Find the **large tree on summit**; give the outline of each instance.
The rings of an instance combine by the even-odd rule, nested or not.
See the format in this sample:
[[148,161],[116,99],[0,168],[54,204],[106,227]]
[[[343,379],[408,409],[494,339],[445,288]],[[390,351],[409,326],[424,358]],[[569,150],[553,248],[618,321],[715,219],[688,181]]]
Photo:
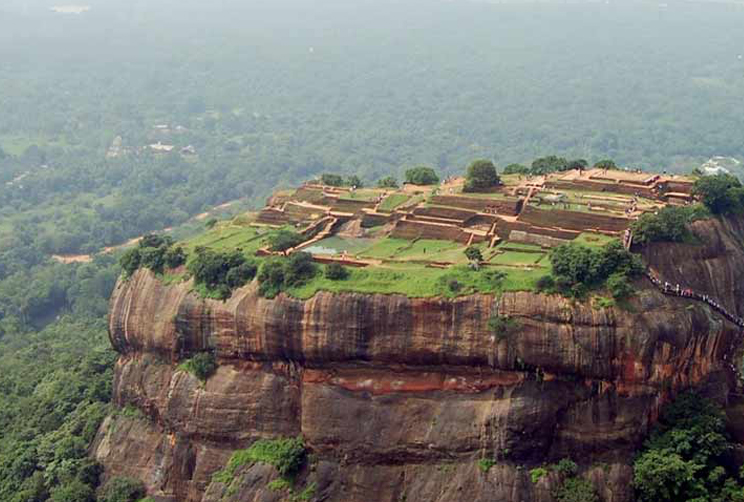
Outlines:
[[499,185],[501,181],[493,161],[482,159],[471,163],[467,170],[465,186],[463,190],[466,192],[479,192],[488,191],[492,188]]

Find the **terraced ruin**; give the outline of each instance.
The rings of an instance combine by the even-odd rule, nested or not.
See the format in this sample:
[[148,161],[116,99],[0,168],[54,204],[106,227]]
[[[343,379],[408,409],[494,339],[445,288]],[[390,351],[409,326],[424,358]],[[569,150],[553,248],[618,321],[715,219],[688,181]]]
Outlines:
[[[414,263],[422,267],[444,268],[468,263],[462,251],[470,245],[481,249],[486,266],[529,272],[550,267],[545,257],[549,248],[572,241],[601,245],[614,238],[625,239],[628,246],[627,231],[631,223],[644,213],[657,211],[665,205],[692,204],[692,179],[677,175],[664,175],[618,170],[592,169],[564,171],[543,176],[503,175],[502,184],[487,193],[463,193],[464,178],[451,178],[436,186],[405,185],[401,189],[333,187],[310,181],[294,191],[276,194],[251,224],[263,229],[290,227],[307,237],[306,241],[283,254],[303,251],[311,253],[316,261],[359,267],[382,267]],[[268,248],[261,248],[258,255],[272,255]]]

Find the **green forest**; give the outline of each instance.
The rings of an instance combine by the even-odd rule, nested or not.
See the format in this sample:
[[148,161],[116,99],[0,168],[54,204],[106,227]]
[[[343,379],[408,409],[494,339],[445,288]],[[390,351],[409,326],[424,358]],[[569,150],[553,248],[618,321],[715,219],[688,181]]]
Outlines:
[[0,5],[0,466],[0,499],[16,501],[94,501],[100,468],[84,458],[86,449],[102,417],[108,413],[114,356],[105,333],[107,302],[119,273],[118,252],[98,255],[89,263],[57,264],[51,255],[91,254],[141,235],[171,227],[202,228],[193,218],[207,209],[234,200],[237,208],[258,208],[275,188],[289,187],[326,172],[358,177],[368,185],[390,174],[399,179],[413,166],[430,165],[443,177],[461,173],[473,158],[491,159],[499,168],[548,155],[589,160],[614,159],[619,165],[687,173],[715,154],[744,159],[744,31],[744,9],[739,5],[671,2],[494,4],[462,2],[340,0],[259,2],[147,1],[90,1],[91,11],[77,16],[50,12],[51,2],[13,0]]

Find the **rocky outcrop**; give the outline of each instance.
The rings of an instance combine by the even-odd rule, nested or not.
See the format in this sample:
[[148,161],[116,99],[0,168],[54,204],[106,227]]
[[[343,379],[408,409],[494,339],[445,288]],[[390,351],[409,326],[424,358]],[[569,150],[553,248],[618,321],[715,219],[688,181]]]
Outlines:
[[[110,337],[121,356],[116,368],[115,403],[140,410],[109,417],[100,431],[92,452],[106,467],[107,475],[131,475],[144,479],[152,495],[174,501],[283,500],[285,493],[267,488],[276,473],[265,465],[246,466],[230,493],[219,483],[210,484],[211,475],[223,466],[232,451],[260,438],[303,435],[313,458],[296,483],[314,487],[315,499],[333,501],[553,501],[551,491],[559,481],[554,473],[533,484],[528,469],[566,457],[573,458],[606,502],[632,501],[630,458],[664,403],[681,390],[694,387],[724,401],[735,382],[729,367],[739,348],[740,330],[702,304],[663,295],[643,280],[629,310],[594,307],[555,296],[510,292],[498,298],[480,294],[454,299],[412,299],[405,296],[319,293],[305,302],[282,295],[272,300],[258,298],[254,284],[237,291],[227,303],[201,299],[190,291],[190,284],[165,285],[149,272],[141,271],[119,283],[111,301]],[[744,282],[743,221],[724,221],[695,225],[704,245],[657,245],[645,251],[645,257],[659,274],[714,296],[741,316],[744,298],[738,290]],[[220,363],[217,373],[204,384],[176,366],[181,359],[201,350],[213,350]],[[501,340],[491,334],[486,324],[495,311],[519,321],[519,331]],[[496,458],[498,463],[485,474],[478,469],[478,459]]]

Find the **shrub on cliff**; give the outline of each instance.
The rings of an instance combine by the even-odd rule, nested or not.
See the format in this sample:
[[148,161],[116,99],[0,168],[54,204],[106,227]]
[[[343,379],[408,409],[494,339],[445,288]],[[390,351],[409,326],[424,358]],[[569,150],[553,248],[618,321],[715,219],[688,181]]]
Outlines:
[[257,441],[247,449],[235,451],[232,455],[224,469],[214,474],[213,481],[225,484],[230,484],[241,467],[258,463],[262,463],[274,466],[283,479],[292,479],[301,469],[306,459],[307,452],[302,437],[295,438],[281,438],[272,440],[264,439]]
[[738,178],[729,174],[719,174],[712,176],[704,176],[698,179],[694,184],[693,189],[693,193],[701,198],[704,205],[714,214],[726,214],[741,213],[744,209],[744,188]]
[[569,458],[564,458],[560,460],[560,461],[550,467],[563,476],[575,476],[578,471],[578,467],[576,463]]
[[660,210],[655,214],[648,213],[644,214],[635,222],[631,226],[635,243],[642,245],[652,242],[690,242],[693,238],[687,224],[710,215],[701,205],[686,207],[674,206],[668,206]]
[[140,265],[141,256],[138,248],[133,248],[128,250],[124,253],[120,259],[120,265],[122,269],[123,269],[127,276],[130,276],[136,272]]
[[181,363],[178,368],[181,370],[192,374],[201,381],[205,382],[213,375],[217,368],[217,362],[215,357],[212,353],[206,352],[201,352]]
[[144,485],[141,481],[135,479],[120,477],[114,477],[107,483],[98,499],[99,502],[136,502],[143,498],[146,493]]
[[162,247],[142,247],[139,249],[140,255],[140,265],[151,270],[157,274],[162,273],[165,265],[165,255],[168,248]]
[[243,286],[255,277],[257,267],[238,251],[221,252],[203,248],[197,248],[195,256],[187,267],[194,279],[195,284],[204,288],[207,295],[214,296],[223,299],[229,297],[233,289]]
[[482,458],[477,462],[478,468],[482,471],[480,472],[486,473],[496,464],[495,460],[494,460],[490,458]]
[[606,282],[607,287],[611,293],[614,299],[619,300],[627,299],[629,297],[635,292],[631,285],[626,274],[622,273],[615,273],[610,275]]
[[173,247],[173,241],[171,237],[154,234],[148,234],[141,239],[136,247],[128,250],[124,253],[120,259],[120,264],[125,273],[130,277],[139,267],[144,267],[149,269],[158,274],[161,274],[166,266],[172,268],[182,265],[186,258],[185,253],[182,247]]
[[538,467],[531,470],[530,471],[530,476],[532,483],[538,483],[540,479],[548,475],[548,471],[546,468],[542,467]]
[[285,285],[292,287],[300,286],[314,277],[317,272],[317,268],[313,261],[311,253],[299,252],[293,254],[284,261],[285,265]]
[[285,269],[283,260],[277,258],[273,258],[264,262],[258,274],[259,288],[259,295],[266,298],[273,298],[281,292],[284,287],[285,279]]
[[488,320],[488,328],[496,337],[499,340],[507,339],[511,335],[519,329],[520,325],[516,319],[506,316],[495,314]]
[[258,274],[259,288],[259,294],[266,298],[273,298],[282,291],[288,288],[301,286],[314,277],[317,272],[317,266],[313,263],[311,254],[301,252],[292,254],[289,258],[282,258],[276,257],[265,261]]
[[555,287],[555,279],[549,275],[541,276],[536,283],[536,288],[538,292],[552,292]]
[[608,278],[614,274],[618,274],[628,277],[634,277],[639,275],[644,271],[644,266],[639,256],[625,250],[619,241],[613,241],[598,249],[574,243],[562,245],[553,249],[550,255],[550,259],[555,279],[554,283],[556,288],[564,293],[569,293],[575,296],[580,296],[590,289],[602,286]]
[[176,246],[174,247],[170,247],[166,252],[164,257],[165,265],[170,268],[174,268],[178,267],[182,265],[186,262],[186,254],[182,246]]
[[553,496],[557,502],[596,502],[599,500],[596,492],[591,482],[577,477],[572,477],[563,481],[559,487],[553,491]]

